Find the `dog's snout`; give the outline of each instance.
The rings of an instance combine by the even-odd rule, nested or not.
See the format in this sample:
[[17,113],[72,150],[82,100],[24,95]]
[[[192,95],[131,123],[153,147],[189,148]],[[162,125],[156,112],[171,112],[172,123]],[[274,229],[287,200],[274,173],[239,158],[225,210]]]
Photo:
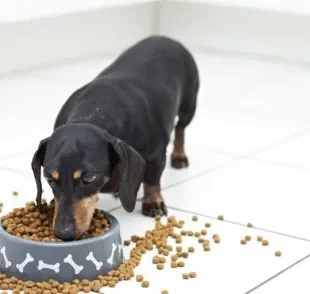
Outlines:
[[61,226],[56,226],[54,230],[54,235],[58,238],[64,241],[71,241],[75,239],[75,226],[72,224],[67,224],[69,225]]

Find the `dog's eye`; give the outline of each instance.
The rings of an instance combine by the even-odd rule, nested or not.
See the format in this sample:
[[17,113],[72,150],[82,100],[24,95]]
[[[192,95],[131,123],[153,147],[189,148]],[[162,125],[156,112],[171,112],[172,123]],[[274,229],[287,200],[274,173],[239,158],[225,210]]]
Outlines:
[[88,184],[94,182],[95,181],[97,177],[95,176],[85,176],[87,177],[83,177],[83,182],[84,184]]

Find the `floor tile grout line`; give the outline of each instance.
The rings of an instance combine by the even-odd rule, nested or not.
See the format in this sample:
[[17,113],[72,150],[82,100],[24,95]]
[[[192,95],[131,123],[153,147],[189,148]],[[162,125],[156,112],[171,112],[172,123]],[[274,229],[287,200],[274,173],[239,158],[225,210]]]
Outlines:
[[[310,242],[310,239],[305,238],[292,235],[267,229],[259,227],[254,226],[250,228],[245,224],[233,221],[225,220],[221,221],[223,222],[234,225],[243,227],[247,227],[249,230],[253,229],[281,236],[306,242]],[[217,217],[204,214],[203,213],[195,212],[167,205],[167,209],[172,209],[177,211],[186,213],[199,216],[208,218],[219,221]],[[106,211],[109,212],[113,212],[121,208],[122,206],[123,205],[119,205],[117,206],[112,208]],[[136,201],[140,203],[142,199],[141,198]]]
[[282,146],[284,144],[288,142],[293,141],[304,136],[308,135],[310,131],[310,128],[305,128],[286,137],[280,140],[278,140],[265,146],[261,148],[248,153],[240,156],[242,157],[240,158],[247,158],[255,156],[263,152],[267,151],[276,147]]
[[[227,223],[232,224],[238,226],[247,227],[249,230],[254,229],[269,233],[270,233],[290,238],[299,240],[301,241],[310,242],[310,239],[303,238],[301,237],[295,236],[288,234],[275,231],[263,228],[254,226],[250,228],[245,224],[233,221],[225,220],[221,221]],[[171,206],[168,205],[167,208],[186,213],[199,216],[208,218],[219,221],[217,218],[217,217],[204,214],[203,213],[195,212]]]
[[245,294],[249,294],[253,292],[259,288],[260,288],[271,281],[278,277],[284,273],[288,271],[299,264],[300,263],[304,261],[310,257],[310,254],[309,254],[295,262],[282,270],[256,286],[244,293]]
[[254,160],[260,162],[264,162],[278,166],[289,168],[301,170],[308,171],[310,172],[310,167],[308,167],[296,164],[288,163],[283,162],[274,160],[259,158],[252,157],[251,160]]
[[20,175],[29,176],[29,174],[28,173],[21,170],[19,170],[12,168],[4,166],[0,166],[0,172],[1,170],[5,171],[14,172],[19,174]]

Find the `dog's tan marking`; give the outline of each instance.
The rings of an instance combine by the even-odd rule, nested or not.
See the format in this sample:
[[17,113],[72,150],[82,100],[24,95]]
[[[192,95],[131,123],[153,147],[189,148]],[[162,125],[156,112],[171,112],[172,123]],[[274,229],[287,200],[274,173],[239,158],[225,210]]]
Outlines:
[[55,205],[54,209],[53,224],[53,229],[55,228],[55,224],[57,216],[58,216],[58,212],[59,204],[58,200],[55,199],[55,201],[54,205]]
[[51,175],[54,180],[58,180],[59,178],[59,173],[58,172],[54,170],[54,171],[51,172]]
[[106,184],[110,179],[110,177],[106,176],[104,176],[104,184]]
[[78,237],[80,236],[88,230],[89,226],[95,210],[95,206],[96,202],[98,202],[99,199],[98,194],[91,195],[83,199],[76,202],[75,203],[73,209],[73,213],[75,221],[76,229],[76,236]]
[[161,193],[161,189],[160,185],[150,185],[144,184],[144,195],[143,200],[142,200],[144,204],[155,203],[161,203],[163,200]]
[[178,158],[185,158],[186,156],[184,150],[184,142],[185,132],[184,128],[177,127],[175,130],[175,137],[174,144],[173,157]]
[[82,174],[82,170],[81,169],[77,169],[73,174],[73,179],[79,179],[80,178]]

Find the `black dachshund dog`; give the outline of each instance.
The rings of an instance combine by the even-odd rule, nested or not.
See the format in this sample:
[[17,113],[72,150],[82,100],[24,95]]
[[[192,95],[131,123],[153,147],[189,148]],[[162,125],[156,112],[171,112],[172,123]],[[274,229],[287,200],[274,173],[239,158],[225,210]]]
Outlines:
[[[167,209],[161,194],[160,179],[166,164],[166,150],[169,143],[171,132],[175,129],[174,149],[171,158],[171,165],[176,169],[188,167],[188,160],[184,151],[184,131],[195,115],[197,93],[199,86],[199,78],[197,66],[190,52],[178,42],[163,36],[151,36],[140,41],[125,51],[109,66],[94,79],[74,92],[64,104],[57,117],[52,135],[42,140],[32,159],[32,168],[37,187],[37,206],[41,206],[42,187],[41,180],[41,165],[44,169],[43,174],[53,191],[55,204],[55,212],[53,225],[55,236],[67,241],[75,239],[88,230],[98,197],[98,193],[112,193],[118,196],[125,210],[131,213],[134,209],[139,188],[143,182],[144,194],[142,202],[142,213],[146,216],[167,215]],[[178,121],[175,126],[175,119],[178,115]]]

